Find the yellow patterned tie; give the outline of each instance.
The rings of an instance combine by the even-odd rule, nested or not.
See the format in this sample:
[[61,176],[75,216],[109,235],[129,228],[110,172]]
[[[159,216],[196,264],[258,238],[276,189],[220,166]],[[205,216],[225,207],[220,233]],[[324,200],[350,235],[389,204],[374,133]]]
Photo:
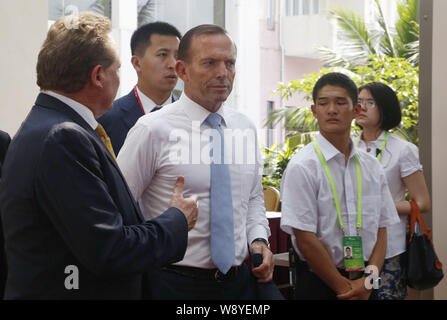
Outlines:
[[116,157],[112,146],[110,138],[108,137],[104,128],[101,124],[98,124],[98,125],[95,131],[96,131],[97,135],[100,137],[103,143],[106,147],[112,156],[115,160],[116,162]]

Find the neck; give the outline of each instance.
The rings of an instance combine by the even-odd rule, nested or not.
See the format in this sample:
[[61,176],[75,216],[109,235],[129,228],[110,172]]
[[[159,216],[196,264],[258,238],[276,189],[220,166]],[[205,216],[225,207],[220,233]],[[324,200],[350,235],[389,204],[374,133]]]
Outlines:
[[137,85],[139,90],[145,95],[151,99],[154,103],[161,106],[170,96],[171,95],[171,91],[163,91],[155,90],[152,88],[146,85],[139,80]]
[[188,92],[187,88],[185,87],[184,93],[188,98],[196,103],[202,107],[210,112],[214,113],[218,111],[221,107],[223,105],[223,101],[215,102],[217,103],[212,103],[208,102],[196,97]]
[[376,141],[381,134],[383,130],[380,128],[379,127],[369,128],[364,127],[362,133],[362,140],[367,144],[372,141]]
[[346,164],[348,160],[350,155],[351,149],[351,140],[349,134],[349,130],[346,135],[346,133],[340,134],[331,134],[324,132],[320,132],[333,146],[343,154],[344,154],[346,162]]
[[58,94],[62,95],[75,101],[81,104],[91,110],[96,120],[97,119],[101,116],[101,115],[107,111],[108,110],[101,110],[97,107],[95,107],[96,103],[92,94],[86,90],[83,90],[79,92],[73,93],[67,93],[60,91],[54,90],[50,90]]

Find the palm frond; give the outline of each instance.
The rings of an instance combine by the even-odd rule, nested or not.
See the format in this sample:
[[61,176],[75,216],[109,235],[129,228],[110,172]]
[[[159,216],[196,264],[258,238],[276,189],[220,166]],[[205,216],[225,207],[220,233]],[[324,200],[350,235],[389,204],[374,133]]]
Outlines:
[[316,50],[320,57],[320,58],[326,66],[337,67],[348,68],[351,64],[343,55],[329,48],[325,47],[318,47]]
[[157,4],[156,0],[146,0],[144,4],[144,1],[140,1],[139,6],[141,6],[141,8],[138,13],[138,26],[141,26],[147,23],[154,22],[156,19],[156,14]]
[[419,40],[416,40],[416,41],[409,43],[405,44],[404,48],[405,52],[405,57],[411,64],[415,66],[419,65],[419,58],[420,54],[419,47]]
[[397,9],[399,18],[396,24],[396,30],[399,39],[403,45],[413,42],[419,39],[419,14],[420,0],[400,0],[397,5]]
[[375,0],[376,5],[378,13],[377,16],[377,21],[379,25],[383,30],[383,38],[381,42],[380,40],[381,51],[385,54],[392,57],[396,57],[396,52],[394,44],[394,41],[391,33],[391,29],[388,25],[385,19],[381,5],[379,0]]
[[357,60],[365,60],[368,56],[376,53],[374,42],[374,39],[372,39],[364,20],[363,17],[357,15],[351,10],[346,10],[342,8],[334,8],[330,10],[329,15],[337,21],[337,26],[342,30],[338,35],[343,48],[343,56],[347,57],[351,57]]
[[303,132],[314,131],[318,130],[318,125],[317,121],[313,116],[311,110],[306,107],[299,107],[295,108],[285,108],[274,110],[269,113],[265,126],[274,125],[278,124],[280,121],[285,120],[285,126],[286,130],[293,131]]

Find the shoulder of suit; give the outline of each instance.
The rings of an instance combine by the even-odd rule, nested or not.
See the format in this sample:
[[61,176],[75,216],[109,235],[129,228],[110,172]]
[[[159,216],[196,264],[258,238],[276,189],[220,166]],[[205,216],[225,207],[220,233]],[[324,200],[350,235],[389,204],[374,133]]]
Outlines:
[[0,131],[0,140],[3,142],[8,142],[8,144],[11,139],[8,133],[1,130]]
[[53,125],[48,133],[49,138],[50,137],[66,137],[79,136],[92,137],[94,133],[92,128],[92,132],[89,132],[77,123],[70,121],[64,121],[66,122],[61,122]]
[[133,91],[129,93],[129,94],[119,98],[114,101],[113,104],[112,110],[109,111],[102,115],[98,120],[98,121],[104,125],[103,121],[111,121],[108,119],[121,118],[121,113],[125,110],[130,110],[135,109],[136,113],[140,111],[140,107],[134,95]]

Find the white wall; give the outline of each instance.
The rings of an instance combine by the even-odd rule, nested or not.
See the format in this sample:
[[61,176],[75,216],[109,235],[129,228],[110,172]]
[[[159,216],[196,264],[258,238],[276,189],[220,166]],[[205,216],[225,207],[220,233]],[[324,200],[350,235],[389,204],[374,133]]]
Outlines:
[[[446,195],[447,185],[447,170],[446,166],[447,152],[446,143],[447,133],[445,128],[447,116],[447,110],[446,106],[447,96],[446,84],[447,66],[445,62],[447,47],[447,42],[445,36],[445,30],[447,30],[447,22],[445,18],[447,11],[447,1],[443,0],[433,0],[433,32],[432,71],[432,219],[434,243],[440,261],[444,263],[444,272],[447,273],[447,199]],[[446,278],[434,289],[434,299],[447,299],[447,279]]]
[[231,106],[250,117],[250,118],[257,126],[260,118],[260,101],[259,97],[260,69],[260,65],[259,20],[261,17],[263,1],[255,0],[227,0],[226,5],[226,28],[237,45],[237,51],[236,76],[232,94],[227,101],[227,105]]
[[121,62],[120,75],[120,86],[117,93],[117,98],[122,96],[128,94],[137,82],[137,75],[130,61],[132,56],[130,46],[131,37],[137,26],[137,0],[131,0],[121,1],[119,0],[112,0],[112,36],[117,44]]
[[282,43],[284,44],[285,56],[295,56],[311,58],[315,58],[315,48],[325,46],[332,48],[333,47],[332,38],[332,30],[331,25],[325,14],[321,14],[319,15],[289,16],[282,17]]
[[0,112],[0,129],[7,132],[11,135],[15,134],[20,125],[33,105],[39,90],[36,84],[36,65],[38,53],[46,35],[48,24],[48,12],[47,1],[41,0],[22,0],[18,1],[0,0],[0,37],[2,44],[2,48],[0,51],[0,95],[1,99]]

